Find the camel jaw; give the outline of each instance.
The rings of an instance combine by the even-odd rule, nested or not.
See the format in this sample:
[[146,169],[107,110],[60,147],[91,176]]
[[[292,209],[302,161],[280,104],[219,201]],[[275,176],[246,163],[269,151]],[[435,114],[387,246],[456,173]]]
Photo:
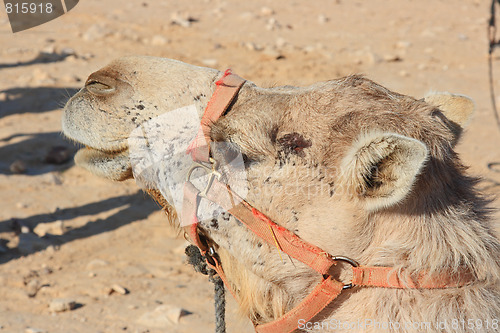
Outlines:
[[75,156],[75,163],[94,174],[98,176],[110,179],[116,181],[121,181],[132,178],[132,169],[129,158],[128,147],[117,151],[108,151],[87,147],[86,148],[80,149]]

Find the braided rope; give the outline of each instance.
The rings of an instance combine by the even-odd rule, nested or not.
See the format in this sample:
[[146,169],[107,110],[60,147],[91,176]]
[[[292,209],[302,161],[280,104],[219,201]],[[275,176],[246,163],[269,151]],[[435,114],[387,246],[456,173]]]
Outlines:
[[208,267],[205,258],[201,253],[198,247],[192,245],[186,246],[185,253],[188,258],[188,263],[194,267],[195,271],[208,276],[210,282],[214,283],[214,295],[215,317],[215,333],[226,333],[225,314],[225,291],[222,279],[217,275],[216,271]]

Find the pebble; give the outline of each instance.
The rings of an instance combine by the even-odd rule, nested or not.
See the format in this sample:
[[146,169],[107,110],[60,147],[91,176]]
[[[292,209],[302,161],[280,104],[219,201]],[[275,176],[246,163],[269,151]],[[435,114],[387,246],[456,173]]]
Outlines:
[[93,24],[88,28],[86,32],[83,33],[82,38],[86,41],[93,41],[104,38],[108,33],[108,30],[105,25],[97,24]]
[[275,14],[275,12],[272,8],[265,6],[260,9],[260,14],[264,16],[271,16]]
[[287,43],[285,39],[281,37],[278,37],[276,40],[276,47],[278,48],[282,48],[287,45]]
[[263,50],[263,54],[269,57],[277,60],[279,59],[283,59],[284,57],[280,52],[275,49],[271,47],[267,47]]
[[63,164],[71,160],[72,156],[71,150],[67,147],[58,145],[60,146],[53,146],[50,150],[46,155],[45,158],[45,162],[50,164],[54,164],[58,165]]
[[253,42],[246,42],[244,45],[248,50],[253,51],[262,51],[263,49],[263,47]]
[[26,286],[27,288],[27,293],[28,297],[35,297],[41,287],[41,284],[39,280],[37,279],[32,279],[31,282],[30,280]]
[[125,295],[129,293],[129,290],[122,286],[118,284],[113,284],[111,287],[112,292],[114,292],[118,293],[122,295]]
[[171,23],[174,24],[180,25],[182,27],[186,28],[190,27],[193,23],[198,21],[198,19],[196,19],[188,15],[182,15],[178,12],[174,12],[171,16]]
[[171,41],[165,37],[161,35],[156,35],[152,37],[150,41],[150,44],[154,46],[160,46],[168,44]]
[[411,75],[405,70],[400,70],[398,74],[402,77],[407,77]]
[[63,235],[65,231],[64,222],[60,220],[57,221],[49,223],[40,223],[33,229],[34,233],[41,237],[45,236],[46,234],[59,235]]
[[101,259],[93,259],[86,265],[87,270],[92,270],[97,268],[104,267],[109,265],[109,262],[106,261]]
[[281,28],[281,24],[273,17],[268,20],[266,25],[266,29],[270,31],[277,30]]
[[397,47],[395,48],[401,49],[405,49],[409,48],[412,44],[411,42],[407,41],[398,41],[395,46]]
[[22,174],[26,172],[26,164],[21,160],[16,160],[10,165],[9,170],[14,174]]
[[327,24],[325,23],[329,22],[329,18],[325,15],[324,14],[320,14],[318,17],[318,23],[321,24]]
[[51,185],[62,185],[63,183],[61,176],[57,173],[55,172],[51,172],[46,174],[41,177],[41,181],[46,184]]
[[70,56],[70,55],[75,56],[77,55],[75,50],[71,48],[67,47],[60,49],[60,53],[61,55]]
[[29,207],[29,205],[27,203],[23,202],[17,202],[16,204],[16,208],[20,209],[24,209]]
[[49,310],[52,312],[61,312],[73,310],[76,306],[76,302],[74,300],[70,299],[53,299],[49,304]]
[[30,327],[25,329],[24,333],[47,333],[47,331],[45,330],[40,329],[36,328],[35,328]]
[[137,321],[137,323],[145,326],[150,327],[163,328],[171,326],[173,324],[177,325],[182,317],[191,313],[178,307],[171,305],[161,305],[156,308],[152,311],[143,314]]
[[383,60],[387,62],[397,62],[402,61],[402,59],[399,55],[391,54],[386,54],[383,56]]

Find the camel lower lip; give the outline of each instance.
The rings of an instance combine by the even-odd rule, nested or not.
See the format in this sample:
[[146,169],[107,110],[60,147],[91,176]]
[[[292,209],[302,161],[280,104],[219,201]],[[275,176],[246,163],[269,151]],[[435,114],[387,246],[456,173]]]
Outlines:
[[86,148],[80,149],[75,156],[75,160],[76,164],[86,169],[99,176],[119,181],[131,178],[132,174],[131,167],[129,159],[128,148],[112,151],[105,151],[87,147]]

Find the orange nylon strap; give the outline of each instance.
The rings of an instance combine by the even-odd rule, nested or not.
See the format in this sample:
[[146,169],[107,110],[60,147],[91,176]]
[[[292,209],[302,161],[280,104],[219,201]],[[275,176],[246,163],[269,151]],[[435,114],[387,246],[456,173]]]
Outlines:
[[197,227],[198,223],[197,211],[199,204],[200,199],[198,195],[199,195],[199,191],[190,181],[186,181],[184,185],[184,192],[182,210],[181,219],[182,217],[182,224],[187,232],[192,241],[194,245],[198,247],[203,256],[207,250],[207,247],[201,241],[199,236]]
[[327,278],[317,285],[313,291],[298,305],[288,312],[283,316],[272,322],[256,326],[255,329],[257,333],[278,333],[292,332],[298,329],[299,321],[301,319],[308,321],[318,314],[342,292],[343,284],[331,278]]
[[353,278],[352,283],[356,286],[379,287],[387,288],[410,289],[437,289],[461,287],[469,283],[473,280],[473,274],[466,272],[459,272],[454,274],[446,273],[439,273],[433,276],[423,273],[418,276],[405,276],[403,272],[398,275],[398,271],[390,267],[369,267],[361,266],[359,267],[353,267]]
[[246,80],[234,74],[232,74],[230,68],[224,72],[223,77],[216,82],[216,88],[204,111],[201,121],[201,125],[196,137],[187,149],[187,153],[192,155],[193,160],[197,161],[208,162],[210,154],[210,127],[216,120],[222,116],[237,95],[240,89]]
[[[277,243],[281,251],[302,262],[321,274],[326,275],[330,275],[330,268],[337,263],[323,250],[303,240],[298,236],[287,229],[275,223],[262,213],[254,208],[231,190],[226,185],[215,179],[207,193],[207,199],[208,199],[218,204],[228,211],[253,232],[272,246]],[[233,203],[239,203],[235,207]]]

